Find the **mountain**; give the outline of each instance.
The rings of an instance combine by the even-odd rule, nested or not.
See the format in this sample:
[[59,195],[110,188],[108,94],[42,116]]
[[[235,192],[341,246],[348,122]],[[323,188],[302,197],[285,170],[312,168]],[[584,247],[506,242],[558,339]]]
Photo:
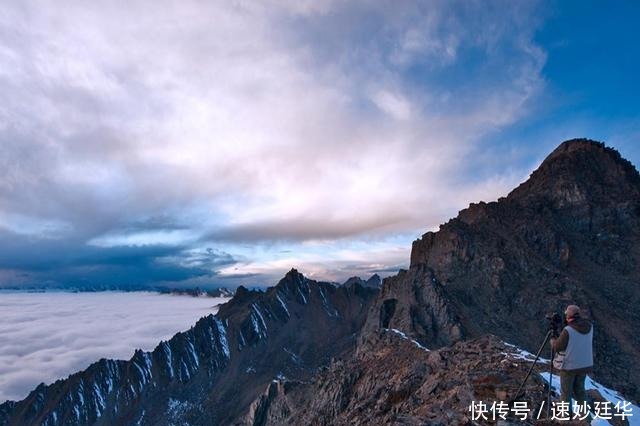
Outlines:
[[[293,269],[276,285],[263,292],[238,288],[232,300],[221,307],[217,315],[203,318],[191,329],[172,338],[149,353],[138,351],[130,361],[101,360],[86,370],[48,386],[40,385],[23,401],[0,405],[0,425],[172,425],[395,424],[469,424],[468,402],[512,399],[532,360],[511,344],[535,353],[549,328],[544,314],[562,311],[569,303],[578,303],[595,325],[595,378],[631,400],[640,401],[640,369],[634,368],[640,358],[640,308],[640,176],[634,166],[602,143],[581,139],[564,142],[548,156],[526,181],[497,202],[472,204],[434,232],[428,232],[413,243],[409,269],[384,279],[379,291],[357,277],[341,285],[311,281]],[[538,405],[546,393],[541,374],[534,374],[524,388],[523,400]],[[596,399],[611,394],[593,390]]]
[[409,270],[387,279],[364,327],[365,332],[374,332],[382,327],[399,329],[428,347],[438,347],[492,333],[531,351],[536,351],[546,333],[545,312],[562,312],[568,304],[577,303],[595,323],[595,376],[604,383],[615,387],[636,400],[640,399],[640,369],[629,369],[640,360],[640,290],[640,176],[637,170],[615,150],[593,141],[579,139],[564,142],[548,156],[528,180],[497,202],[472,204],[435,232],[428,232],[413,243]]
[[196,287],[197,288],[188,288],[184,289],[178,288],[161,288],[157,290],[160,294],[182,295],[186,295],[194,297],[202,297],[225,298],[229,298],[233,296],[233,292],[224,287],[212,289],[207,290]]
[[378,274],[374,274],[368,279],[366,281],[357,276],[351,277],[342,285],[347,286],[352,285],[356,283],[364,287],[376,289],[380,289],[382,285],[382,279]]
[[[562,311],[569,303],[578,303],[595,323],[595,378],[622,392],[625,398],[639,400],[640,371],[634,368],[640,358],[640,338],[634,331],[640,326],[638,285],[640,278],[640,177],[636,169],[614,150],[590,140],[573,140],[562,143],[521,186],[496,202],[473,204],[434,232],[428,232],[412,244],[410,268],[384,280],[383,286],[371,309],[354,353],[332,363],[307,382],[279,381],[271,383],[239,424],[256,426],[310,424],[361,425],[376,424],[431,425],[472,424],[468,409],[471,401],[509,401],[515,394],[529,367],[531,359],[505,340],[535,353],[549,328],[544,314]],[[521,399],[537,410],[547,394],[541,373],[548,368],[539,364],[538,373],[531,376]],[[591,381],[590,397],[602,401],[609,391]],[[529,419],[525,424],[542,424]]]
[[167,425],[180,424],[199,425],[226,424],[246,411],[252,402],[273,379],[289,377],[302,381],[314,374],[319,366],[328,364],[331,358],[354,347],[356,333],[360,330],[376,291],[359,285],[341,286],[309,280],[295,270],[291,270],[277,285],[264,292],[251,291],[239,286],[232,301],[221,306],[217,315],[202,318],[190,329],[160,344],[151,352],[137,351],[129,361],[100,360],[83,371],[49,385],[40,384],[24,401],[0,404],[0,425]]

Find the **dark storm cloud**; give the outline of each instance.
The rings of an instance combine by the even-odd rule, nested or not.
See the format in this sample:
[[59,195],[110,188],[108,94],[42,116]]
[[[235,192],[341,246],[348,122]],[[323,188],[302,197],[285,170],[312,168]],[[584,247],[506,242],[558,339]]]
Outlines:
[[13,271],[14,281],[7,279],[3,282],[4,286],[13,286],[21,284],[57,286],[116,286],[120,287],[139,286],[162,283],[169,285],[196,278],[213,277],[217,269],[235,264],[235,259],[227,253],[214,250],[192,250],[186,247],[157,245],[102,247],[88,245],[81,241],[58,239],[42,239],[21,235],[7,231],[0,231],[0,271]]
[[321,218],[295,218],[291,220],[260,222],[231,226],[208,233],[202,237],[202,241],[262,242],[282,241],[333,240],[350,237],[367,233],[371,234],[388,232],[406,221],[407,218],[389,215],[384,217],[374,217],[370,219],[365,218],[367,214],[363,212],[362,217],[354,218],[350,220],[334,220],[329,217]]

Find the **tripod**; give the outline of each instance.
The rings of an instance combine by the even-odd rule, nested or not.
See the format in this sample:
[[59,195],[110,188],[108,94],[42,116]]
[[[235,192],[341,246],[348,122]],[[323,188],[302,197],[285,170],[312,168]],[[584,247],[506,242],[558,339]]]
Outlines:
[[[538,360],[545,346],[551,337],[555,337],[557,334],[556,328],[550,328],[547,333],[545,337],[543,342],[537,352],[535,358],[528,371],[518,390],[515,395],[510,401],[510,405],[512,404],[524,395],[523,389],[526,382],[530,376],[534,367]],[[551,352],[550,365],[549,378],[547,398],[547,419],[550,415],[551,397],[552,378],[553,368],[553,363],[554,353],[553,346],[551,346]]]

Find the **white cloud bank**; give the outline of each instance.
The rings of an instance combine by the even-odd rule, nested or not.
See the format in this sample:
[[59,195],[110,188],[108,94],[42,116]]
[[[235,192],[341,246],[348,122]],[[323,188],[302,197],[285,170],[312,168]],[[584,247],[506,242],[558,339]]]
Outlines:
[[142,292],[71,293],[63,292],[31,293],[0,291],[0,403],[7,399],[18,400],[23,398],[41,382],[49,383],[85,368],[100,358],[129,359],[136,348],[151,350],[162,340],[166,340],[178,332],[189,328],[200,317],[217,312],[216,305],[229,299],[164,295]]

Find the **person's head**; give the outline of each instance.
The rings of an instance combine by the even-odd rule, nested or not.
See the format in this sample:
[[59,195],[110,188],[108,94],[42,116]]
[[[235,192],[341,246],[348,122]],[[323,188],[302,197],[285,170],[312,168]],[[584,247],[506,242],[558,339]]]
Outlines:
[[570,305],[566,308],[565,312],[565,316],[567,321],[569,322],[580,317],[580,308],[576,305]]

